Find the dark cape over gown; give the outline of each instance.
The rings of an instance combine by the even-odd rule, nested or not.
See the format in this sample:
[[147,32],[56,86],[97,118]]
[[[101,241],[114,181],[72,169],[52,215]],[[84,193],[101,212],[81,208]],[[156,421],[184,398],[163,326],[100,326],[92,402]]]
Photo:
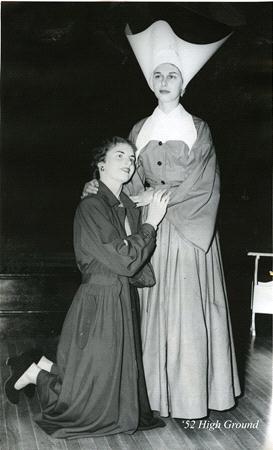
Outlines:
[[[57,351],[57,362],[49,373],[43,370],[38,374],[37,385],[42,411],[36,418],[37,423],[48,433],[57,438],[75,438],[93,436],[102,436],[123,432],[132,433],[138,429],[144,429],[154,422],[147,395],[142,363],[139,323],[139,309],[137,287],[153,285],[155,282],[152,267],[146,261],[155,246],[155,231],[149,223],[141,225],[139,211],[125,194],[121,194],[121,201],[124,207],[120,207],[119,201],[103,183],[99,181],[99,190],[97,195],[91,195],[80,202],[76,212],[74,226],[74,244],[77,263],[82,273],[82,282],[75,296],[65,319]],[[132,234],[128,237],[123,226],[126,212]]]

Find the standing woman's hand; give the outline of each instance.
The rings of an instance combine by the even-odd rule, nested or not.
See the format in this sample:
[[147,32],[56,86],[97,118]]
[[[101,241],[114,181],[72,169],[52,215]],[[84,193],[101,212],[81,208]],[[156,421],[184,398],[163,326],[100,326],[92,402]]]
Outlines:
[[164,217],[166,213],[167,208],[170,198],[170,191],[169,193],[166,189],[164,190],[159,190],[154,193],[153,198],[149,206],[146,222],[150,224],[155,228],[157,227]]
[[93,179],[85,184],[82,192],[81,199],[85,198],[88,194],[97,194],[98,190],[99,184],[97,179]]

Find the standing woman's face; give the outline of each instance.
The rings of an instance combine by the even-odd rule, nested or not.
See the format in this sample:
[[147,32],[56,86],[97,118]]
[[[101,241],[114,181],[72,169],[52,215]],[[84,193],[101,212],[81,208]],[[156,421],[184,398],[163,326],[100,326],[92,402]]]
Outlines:
[[160,102],[165,103],[172,102],[176,100],[179,102],[180,95],[183,91],[182,87],[183,85],[183,80],[181,74],[179,70],[175,65],[168,63],[161,64],[154,70],[152,82],[155,95]]
[[100,177],[101,181],[106,182],[112,182],[114,181],[123,184],[129,181],[132,176],[135,169],[135,156],[134,152],[132,148],[129,144],[123,143],[119,143],[108,150],[104,160],[106,161],[98,163],[98,166],[100,170]]

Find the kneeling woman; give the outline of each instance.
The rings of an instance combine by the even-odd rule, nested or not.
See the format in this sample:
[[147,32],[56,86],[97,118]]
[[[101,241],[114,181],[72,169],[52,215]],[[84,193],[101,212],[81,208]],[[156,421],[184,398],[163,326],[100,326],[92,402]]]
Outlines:
[[74,244],[77,263],[82,274],[83,279],[65,319],[57,351],[57,364],[53,363],[44,357],[29,366],[29,355],[23,354],[14,362],[12,375],[6,385],[6,392],[10,400],[16,398],[16,393],[31,383],[36,384],[42,407],[41,415],[36,418],[38,424],[48,433],[57,438],[71,438],[106,435],[123,432],[132,433],[138,429],[147,429],[165,425],[161,419],[153,416],[148,399],[143,371],[139,325],[139,308],[137,287],[150,286],[155,283],[153,271],[147,260],[155,247],[156,228],[164,216],[169,198],[165,191],[156,193],[150,206],[146,223],[141,225],[139,211],[127,196],[121,192],[123,184],[131,178],[135,167],[134,145],[129,141],[115,136],[97,149],[94,159],[100,177],[98,194],[89,196],[80,202],[76,212],[74,226]]

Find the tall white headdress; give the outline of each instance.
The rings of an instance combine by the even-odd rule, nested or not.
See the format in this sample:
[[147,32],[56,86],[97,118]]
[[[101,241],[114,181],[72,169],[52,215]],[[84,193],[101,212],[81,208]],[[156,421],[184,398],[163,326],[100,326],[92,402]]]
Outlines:
[[155,22],[145,30],[136,34],[132,34],[128,24],[126,27],[125,32],[129,42],[141,68],[149,86],[152,90],[152,75],[155,68],[162,63],[171,63],[178,67],[183,77],[183,89],[217,50],[228,38],[230,34],[219,41],[207,44],[196,44],[185,41],[177,36],[166,21],[160,20]]

